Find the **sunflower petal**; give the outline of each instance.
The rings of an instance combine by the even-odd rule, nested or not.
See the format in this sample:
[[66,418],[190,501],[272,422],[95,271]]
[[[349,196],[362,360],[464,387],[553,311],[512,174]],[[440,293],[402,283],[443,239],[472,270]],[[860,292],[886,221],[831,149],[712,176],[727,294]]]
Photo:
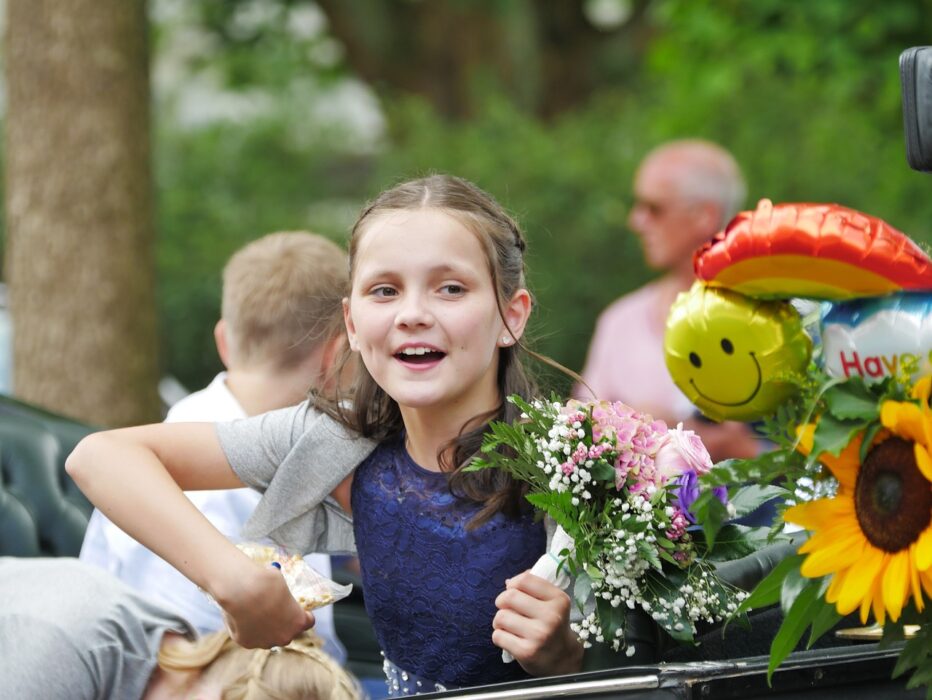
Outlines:
[[890,556],[890,561],[883,576],[882,593],[883,605],[890,614],[891,621],[895,621],[899,619],[903,606],[909,592],[909,578],[908,571],[910,560],[908,550],[902,550]]
[[[872,593],[872,608],[876,622],[880,625],[884,624],[886,617],[883,601],[882,592],[882,578],[878,577],[875,581]],[[888,554],[885,558],[885,563],[889,558]]]
[[796,433],[798,440],[796,446],[796,450],[804,455],[808,456],[812,450],[814,442],[814,436],[816,425],[812,423],[797,426]]
[[855,488],[858,471],[860,467],[860,448],[863,438],[863,433],[855,436],[836,458],[825,451],[819,455],[819,461],[830,470],[832,474],[837,480],[842,488],[851,491]]
[[838,540],[856,537],[861,541],[867,541],[856,518],[852,514],[846,517],[840,515],[834,522],[830,522],[818,530],[798,548],[798,554],[808,553],[825,547],[834,545]]
[[[881,420],[886,427],[899,436],[914,442],[925,442],[925,430],[922,410],[915,404],[886,401],[881,408]],[[891,404],[898,406],[896,411],[885,411]],[[890,424],[885,421],[886,417],[895,417]]]
[[920,580],[921,584],[926,596],[932,599],[932,571],[919,571]]
[[849,570],[845,569],[838,572],[833,575],[826,591],[825,598],[826,602],[833,604],[837,602],[845,583],[845,580]]
[[923,403],[928,404],[929,399],[932,394],[932,375],[928,375],[917,381],[912,390],[911,395],[913,398],[921,400]]
[[910,588],[917,611],[922,612],[924,605],[921,586],[919,579],[919,573],[916,564],[916,556],[917,544],[913,543],[910,547],[910,564],[909,568],[910,580]]
[[932,482],[932,457],[930,457],[928,450],[922,445],[917,442],[914,445],[914,455],[917,466],[922,474],[928,481]]
[[926,409],[923,411],[924,419],[924,431],[925,431],[923,443],[926,446],[927,450],[932,446],[932,411]]
[[[866,624],[870,613],[873,597],[870,589],[862,599],[860,607],[860,620],[862,624]],[[872,588],[874,582],[872,582]]]
[[916,543],[916,567],[921,571],[928,569],[932,564],[932,527],[927,527],[920,535]]
[[875,581],[882,572],[886,554],[877,548],[871,546],[866,548],[861,557],[850,567],[842,590],[838,599],[837,608],[840,613],[846,615],[852,612],[860,606],[862,610],[862,617],[866,615],[866,610],[863,604],[865,600],[869,602]]
[[[859,455],[860,445],[863,438],[863,433],[855,436],[837,457],[825,452],[817,455],[817,460],[827,467],[839,481],[850,488],[854,487],[857,469],[860,465]],[[811,454],[814,444],[814,439],[816,428],[815,424],[811,423],[796,427],[796,432],[798,440],[796,446],[797,451],[807,456]]]
[[783,515],[784,520],[801,526],[812,531],[821,529],[827,524],[831,524],[846,516],[853,517],[854,513],[854,502],[852,496],[839,495],[834,498],[825,498],[796,505],[786,510]]
[[830,546],[823,547],[809,554],[801,566],[800,571],[803,576],[810,578],[818,578],[828,574],[845,569],[851,566],[861,558],[864,552],[866,542],[863,535],[859,534],[857,536],[835,542]]
[[812,554],[836,548],[838,543],[844,541],[851,547],[862,548],[867,544],[866,539],[861,531],[840,527],[836,527],[821,531],[811,537],[796,551],[800,554]]
[[899,415],[902,402],[891,400],[886,400],[881,405],[880,416],[881,424],[887,428],[894,428],[899,422]]

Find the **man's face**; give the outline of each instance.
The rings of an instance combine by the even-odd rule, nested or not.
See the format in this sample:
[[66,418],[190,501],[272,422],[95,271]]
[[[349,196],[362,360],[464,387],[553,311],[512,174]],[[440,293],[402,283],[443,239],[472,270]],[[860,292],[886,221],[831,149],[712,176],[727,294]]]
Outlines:
[[640,238],[646,262],[652,269],[667,270],[691,265],[692,253],[699,244],[716,233],[717,223],[710,219],[708,208],[710,203],[700,203],[682,195],[682,169],[690,166],[659,156],[643,163],[636,175],[634,185],[634,202],[628,217],[628,226]]

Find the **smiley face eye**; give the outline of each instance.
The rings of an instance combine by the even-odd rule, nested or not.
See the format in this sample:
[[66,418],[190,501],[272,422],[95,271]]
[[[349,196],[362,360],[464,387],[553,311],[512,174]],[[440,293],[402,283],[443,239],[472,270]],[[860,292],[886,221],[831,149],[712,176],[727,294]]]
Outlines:
[[721,339],[721,345],[722,349],[726,354],[730,355],[734,352],[734,348],[732,342],[726,338]]
[[694,352],[690,352],[689,356],[689,360],[692,365],[697,368],[701,368],[702,364],[701,359],[698,354]]

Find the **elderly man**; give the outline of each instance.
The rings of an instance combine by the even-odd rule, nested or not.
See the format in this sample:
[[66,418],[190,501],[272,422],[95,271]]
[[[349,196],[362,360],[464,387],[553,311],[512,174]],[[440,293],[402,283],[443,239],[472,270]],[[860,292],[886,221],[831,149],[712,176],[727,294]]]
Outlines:
[[[759,448],[751,430],[742,423],[713,424],[699,420],[694,407],[671,379],[665,365],[663,346],[665,322],[671,305],[679,293],[687,290],[693,282],[692,252],[717,232],[740,210],[747,191],[739,168],[731,154],[713,143],[697,140],[683,140],[666,143],[648,154],[637,170],[634,185],[634,201],[627,223],[641,241],[646,262],[653,269],[664,272],[663,276],[614,302],[599,317],[582,376],[598,399],[619,400],[674,425],[681,421],[701,435],[714,460],[757,455]],[[589,395],[585,388],[577,386],[575,392],[580,398]]]

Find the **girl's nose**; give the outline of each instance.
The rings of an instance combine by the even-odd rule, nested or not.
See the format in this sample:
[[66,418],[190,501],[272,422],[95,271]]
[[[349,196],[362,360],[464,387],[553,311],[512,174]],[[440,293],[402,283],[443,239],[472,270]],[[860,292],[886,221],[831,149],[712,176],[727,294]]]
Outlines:
[[433,316],[426,301],[422,295],[416,294],[408,294],[401,305],[397,312],[395,322],[397,327],[406,327],[429,326],[433,324]]

